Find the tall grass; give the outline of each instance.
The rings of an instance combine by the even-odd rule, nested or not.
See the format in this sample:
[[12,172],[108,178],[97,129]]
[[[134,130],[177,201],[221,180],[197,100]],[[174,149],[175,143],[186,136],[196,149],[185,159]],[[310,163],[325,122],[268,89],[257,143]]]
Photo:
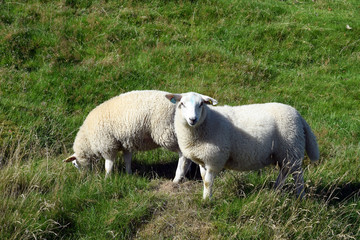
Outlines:
[[[137,1],[64,0],[60,1],[0,1],[0,211],[0,239],[170,239],[358,239],[360,235],[359,125],[360,25],[359,4],[357,0],[278,1],[274,0],[166,1],[159,0]],[[72,153],[71,146],[78,128],[90,110],[110,97],[136,89],[158,89],[174,92],[196,91],[215,97],[221,104],[235,105],[275,101],[293,105],[310,124],[318,139],[321,155],[319,163],[309,165],[307,158],[304,165],[307,196],[304,201],[297,201],[292,192],[293,184],[289,178],[283,192],[277,193],[271,190],[278,170],[269,168],[259,174],[253,172],[241,173],[225,171],[216,178],[214,198],[210,203],[201,201],[202,184],[199,180],[198,168],[193,168],[186,183],[175,185],[170,183],[176,167],[176,154],[161,149],[135,154],[133,168],[135,173],[132,177],[124,174],[122,160],[117,163],[117,170],[110,179],[105,179],[101,161],[91,172],[80,173],[69,165],[63,164],[61,160]]]
[[143,193],[147,188],[147,180],[138,176],[117,175],[109,179],[105,179],[101,173],[93,174],[80,174],[65,165],[59,164],[60,160],[56,161],[35,160],[24,163],[17,163],[3,168],[0,175],[1,183],[1,208],[3,212],[0,221],[2,239],[30,239],[37,238],[44,239],[55,238],[90,239],[127,238],[133,235],[137,227],[143,224],[145,220],[149,219],[152,213],[163,200],[159,199],[148,193]]

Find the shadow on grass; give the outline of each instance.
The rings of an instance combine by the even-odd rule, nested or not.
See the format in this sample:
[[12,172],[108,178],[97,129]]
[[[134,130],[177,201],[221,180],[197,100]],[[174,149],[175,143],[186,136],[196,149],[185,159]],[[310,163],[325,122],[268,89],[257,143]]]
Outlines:
[[[324,184],[316,186],[309,186],[304,190],[308,193],[305,198],[317,199],[325,202],[330,205],[337,205],[337,204],[349,201],[358,201],[360,198],[360,183],[342,183],[330,185],[326,185]],[[142,176],[144,176],[150,179],[163,178],[171,180],[174,178],[177,166],[177,159],[174,158],[173,161],[169,162],[152,163],[152,164],[142,162],[138,160],[134,159],[132,163],[132,167],[133,171]],[[275,181],[270,180],[265,182],[264,184],[254,185],[250,183],[246,180],[241,178],[235,178],[235,189],[237,197],[245,197],[255,191],[259,191],[263,188],[274,190],[274,186]],[[186,175],[186,178],[192,180],[201,180],[199,168],[197,164],[192,163],[190,169]],[[287,192],[292,192],[295,198],[294,186],[293,182],[287,182],[283,187],[282,191]]]
[[[348,182],[350,183],[342,183],[330,185],[323,185],[311,186],[305,187],[306,194],[305,198],[317,200],[322,201],[329,205],[337,205],[341,203],[348,202],[354,202],[359,201],[360,195],[360,183],[354,183]],[[284,186],[281,191],[290,193],[296,198],[295,188],[295,184],[292,182],[287,182]],[[275,191],[274,188],[274,182],[270,181],[265,186],[265,188],[271,189]],[[257,188],[255,186],[253,190]]]
[[[325,202],[325,204],[332,205],[336,205],[347,202],[355,202],[359,201],[360,197],[360,183],[356,182],[356,183],[349,182],[347,183],[341,183],[328,185],[322,184],[324,185],[311,186],[305,187],[306,194],[305,198],[321,201]],[[295,187],[293,183],[289,183],[284,186],[283,190],[290,192],[295,196],[295,190],[294,192]]]
[[351,202],[355,201],[359,201],[360,195],[360,183],[356,182],[356,183],[347,182],[349,183],[342,183],[331,185],[321,185],[317,186],[311,195],[312,198],[318,199],[324,201],[330,205],[337,205],[337,204],[350,201]]
[[[162,163],[154,163],[150,164],[148,163],[144,163],[135,159],[132,162],[132,167],[133,171],[142,176],[144,176],[150,179],[161,178],[163,178],[171,180],[175,177],[175,174],[178,162],[176,158],[174,161]],[[190,169],[189,170],[186,175],[186,179],[187,178],[191,180],[201,180],[200,172],[199,167],[197,164],[191,163]]]
[[[329,205],[336,205],[347,202],[347,203],[356,202],[360,200],[360,182],[344,182],[342,183],[320,184],[307,186],[305,189],[306,194],[305,198],[315,200],[322,201]],[[253,193],[265,188],[271,191],[275,191],[274,187],[275,181],[271,179],[267,179],[265,182],[261,183],[254,184],[246,178],[234,178],[234,183],[233,190],[239,198],[243,198]],[[289,193],[296,199],[295,185],[293,180],[286,182],[281,190],[278,194],[285,193]],[[258,173],[258,177],[262,173]]]

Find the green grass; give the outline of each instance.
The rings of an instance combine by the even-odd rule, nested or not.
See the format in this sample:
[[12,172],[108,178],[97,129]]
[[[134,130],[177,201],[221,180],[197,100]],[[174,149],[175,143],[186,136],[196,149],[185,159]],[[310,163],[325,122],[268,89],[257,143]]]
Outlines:
[[[218,239],[360,239],[360,189],[359,155],[360,143],[360,14],[360,5],[357,0],[278,1],[274,0],[167,1],[159,0],[137,1],[85,1],[69,0],[55,1],[40,0],[36,1],[0,1],[0,193],[0,239],[7,239],[120,239]],[[283,193],[276,193],[271,189],[278,170],[269,168],[260,174],[253,172],[241,173],[226,171],[216,178],[214,198],[210,204],[201,200],[202,185],[194,169],[188,182],[175,187],[169,183],[176,168],[176,154],[161,149],[135,154],[133,167],[134,176],[125,176],[122,161],[117,164],[118,170],[111,179],[104,179],[103,165],[99,163],[93,171],[81,174],[72,167],[60,161],[72,153],[71,147],[76,133],[89,111],[102,102],[118,94],[137,89],[158,89],[173,92],[197,91],[215,97],[221,104],[235,105],[277,101],[295,106],[308,122],[317,136],[322,157],[317,164],[304,164],[307,198],[303,201],[296,200],[292,191],[292,180],[288,181]]]
[[1,201],[1,208],[5,214],[0,219],[2,239],[23,239],[36,237],[43,238],[60,238],[65,237],[75,239],[106,239],[110,237],[126,238],[132,235],[138,226],[151,217],[152,212],[164,201],[148,193],[148,179],[120,174],[107,179],[100,174],[80,174],[64,165],[59,165],[59,161],[37,160],[24,163],[17,163],[2,170],[0,177],[2,182],[1,189],[2,194]]

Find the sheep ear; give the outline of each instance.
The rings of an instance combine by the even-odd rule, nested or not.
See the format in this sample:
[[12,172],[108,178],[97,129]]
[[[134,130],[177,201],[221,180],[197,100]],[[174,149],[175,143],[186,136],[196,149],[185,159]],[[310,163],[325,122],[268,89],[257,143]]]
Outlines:
[[73,155],[69,157],[62,161],[65,162],[71,162],[75,160],[76,160],[76,156],[74,155]]
[[167,94],[164,96],[172,102],[172,103],[176,104],[176,102],[179,102],[181,100],[182,96],[181,94]]
[[202,97],[202,98],[206,104],[217,105],[218,103],[219,102],[215,99],[205,95],[201,95]]

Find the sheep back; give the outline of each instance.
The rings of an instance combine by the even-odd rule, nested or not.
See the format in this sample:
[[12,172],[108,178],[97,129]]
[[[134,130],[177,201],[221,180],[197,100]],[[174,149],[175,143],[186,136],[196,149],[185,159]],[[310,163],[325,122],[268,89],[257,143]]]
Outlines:
[[231,131],[232,141],[233,142],[230,159],[225,166],[229,168],[234,168],[238,170],[251,170],[258,169],[273,163],[286,164],[294,164],[295,162],[304,158],[305,148],[309,140],[311,140],[312,147],[306,148],[306,150],[314,149],[313,152],[318,153],[318,149],[315,136],[308,125],[295,108],[281,103],[268,103],[264,104],[256,104],[233,107],[228,115],[232,119],[233,125],[233,131]]

